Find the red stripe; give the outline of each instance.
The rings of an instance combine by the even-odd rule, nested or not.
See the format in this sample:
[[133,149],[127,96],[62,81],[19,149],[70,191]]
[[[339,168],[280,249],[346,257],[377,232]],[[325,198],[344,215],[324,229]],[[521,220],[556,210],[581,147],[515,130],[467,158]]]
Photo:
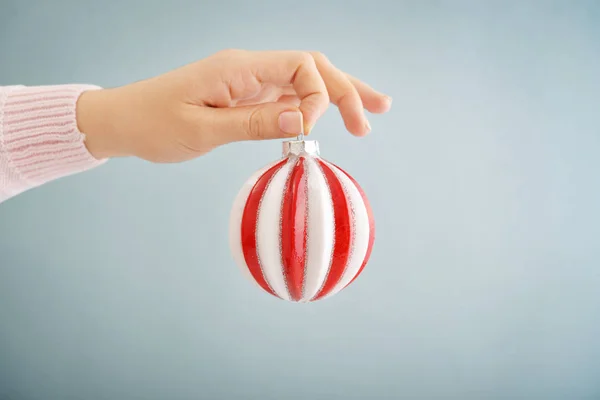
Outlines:
[[308,197],[306,192],[307,186],[304,162],[304,157],[300,157],[293,168],[283,198],[282,207],[281,244],[282,248],[281,252],[284,278],[292,301],[300,301],[302,297],[305,269],[306,236],[307,228],[307,205]]
[[375,225],[374,218],[370,204],[367,197],[365,193],[361,187],[355,179],[344,170],[338,166],[334,164],[332,164],[348,177],[353,183],[355,185],[361,196],[368,215],[369,225],[369,236],[368,247],[362,264],[360,268],[356,274],[352,279],[345,287],[351,284],[362,272],[368,262],[371,255],[372,249],[374,243],[375,237]]
[[353,217],[352,218],[350,204],[342,185],[332,169],[321,160],[317,159],[330,190],[333,204],[335,226],[334,235],[334,247],[329,272],[326,280],[323,286],[317,294],[312,300],[318,300],[328,294],[340,280],[347,266],[350,255],[352,243]]
[[245,205],[241,223],[241,243],[245,261],[251,274],[256,281],[264,290],[273,295],[279,297],[269,286],[264,277],[258,256],[258,252],[256,236],[259,209],[262,198],[272,178],[288,160],[284,159],[266,171],[257,181],[251,191]]

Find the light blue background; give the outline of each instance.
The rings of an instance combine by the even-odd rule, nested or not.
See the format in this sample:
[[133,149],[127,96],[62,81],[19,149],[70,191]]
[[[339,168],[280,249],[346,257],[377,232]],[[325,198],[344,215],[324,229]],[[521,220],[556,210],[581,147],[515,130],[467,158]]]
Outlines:
[[95,170],[46,185],[0,205],[0,399],[173,399],[599,399],[600,387],[600,3],[596,1],[236,1],[0,1],[0,84],[51,84],[80,82],[112,87],[158,74],[225,48],[268,49],[318,49],[327,54],[334,63],[395,97],[393,112],[372,118],[373,132],[367,139],[356,139],[347,134],[334,107],[314,129],[324,157],[343,166],[356,177],[371,198],[379,233],[371,262],[359,280],[335,298],[312,305],[288,304],[262,293],[244,279],[228,254],[227,231],[228,209],[239,187],[253,171],[280,156],[278,142],[234,144],[182,165],[154,165],[133,159],[115,160]]

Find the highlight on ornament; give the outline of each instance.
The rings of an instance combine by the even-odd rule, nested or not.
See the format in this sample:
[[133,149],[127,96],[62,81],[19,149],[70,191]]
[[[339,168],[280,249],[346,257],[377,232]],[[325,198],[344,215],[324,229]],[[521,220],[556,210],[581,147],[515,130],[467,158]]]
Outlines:
[[311,302],[332,296],[351,284],[362,272],[369,259],[374,240],[374,220],[368,200],[358,183],[345,171],[320,157],[318,141],[295,140],[283,142],[283,158],[255,172],[245,183],[235,199],[230,218],[230,246],[234,258],[244,274],[260,288],[274,296],[293,302]]

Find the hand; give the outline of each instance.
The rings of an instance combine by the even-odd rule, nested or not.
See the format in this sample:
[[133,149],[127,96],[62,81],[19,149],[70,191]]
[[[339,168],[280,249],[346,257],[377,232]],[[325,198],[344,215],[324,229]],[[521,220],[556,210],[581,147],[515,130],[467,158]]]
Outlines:
[[365,135],[371,130],[363,108],[376,114],[389,111],[391,99],[336,68],[322,54],[296,51],[274,51],[258,52],[239,50],[227,50],[157,77],[116,88],[88,91],[80,96],[77,106],[77,119],[80,130],[86,134],[86,144],[90,152],[98,159],[122,156],[135,156],[154,162],[178,162],[194,158],[224,144],[236,141],[281,138],[297,136],[303,130],[307,135],[331,102],[338,106],[348,131],[357,136]]

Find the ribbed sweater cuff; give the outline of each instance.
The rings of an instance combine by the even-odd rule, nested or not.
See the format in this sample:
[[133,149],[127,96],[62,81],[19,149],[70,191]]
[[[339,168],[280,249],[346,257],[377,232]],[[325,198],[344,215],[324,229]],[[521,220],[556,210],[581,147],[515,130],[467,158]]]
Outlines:
[[104,163],[107,160],[97,160],[89,152],[84,143],[85,135],[78,130],[76,118],[76,102],[83,91],[99,89],[99,87],[90,85],[59,85],[57,86],[36,86],[30,87],[14,86],[0,92],[0,180],[0,201],[32,188],[62,177],[84,171]]

